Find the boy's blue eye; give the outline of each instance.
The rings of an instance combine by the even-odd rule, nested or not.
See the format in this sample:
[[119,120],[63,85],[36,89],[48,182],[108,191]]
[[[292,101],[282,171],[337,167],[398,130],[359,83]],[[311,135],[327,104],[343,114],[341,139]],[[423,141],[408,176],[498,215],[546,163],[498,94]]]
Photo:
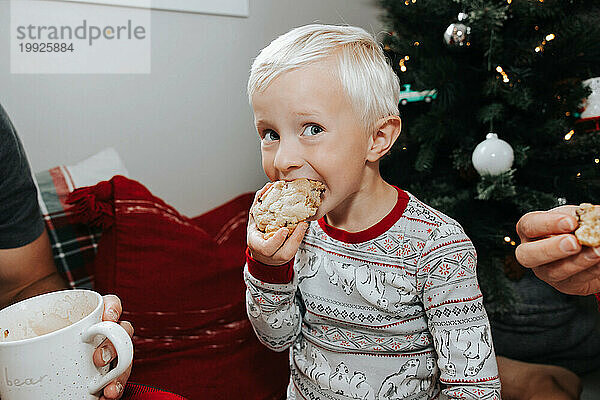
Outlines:
[[279,135],[275,132],[271,130],[266,130],[264,134],[263,140],[268,141],[272,141],[279,140]]
[[316,125],[309,125],[304,129],[303,134],[303,135],[308,136],[313,136],[318,134],[322,132],[323,130],[320,126]]

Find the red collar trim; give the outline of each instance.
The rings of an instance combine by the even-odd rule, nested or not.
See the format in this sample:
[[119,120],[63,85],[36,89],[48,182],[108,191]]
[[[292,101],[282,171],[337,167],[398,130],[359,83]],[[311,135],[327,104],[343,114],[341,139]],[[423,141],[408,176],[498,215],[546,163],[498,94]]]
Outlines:
[[363,231],[355,232],[350,232],[328,225],[324,217],[323,217],[317,221],[322,230],[331,237],[339,241],[351,244],[366,242],[379,236],[391,228],[401,217],[408,203],[409,199],[407,193],[395,186],[394,187],[398,192],[398,197],[397,202],[393,209],[381,220],[379,222]]

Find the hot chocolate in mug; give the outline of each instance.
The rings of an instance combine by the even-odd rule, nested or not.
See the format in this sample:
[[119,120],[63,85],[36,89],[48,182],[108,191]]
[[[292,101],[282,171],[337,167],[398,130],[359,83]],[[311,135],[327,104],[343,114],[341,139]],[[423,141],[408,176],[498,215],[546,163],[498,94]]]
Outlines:
[[[133,356],[133,346],[128,334],[117,322],[101,321],[104,307],[102,296],[94,291],[86,290],[66,290],[45,294],[24,300],[0,311],[0,400],[95,400],[99,398],[104,387],[123,373],[131,364]],[[93,352],[104,338],[108,338],[115,347],[118,358],[118,365],[109,372],[108,367],[98,368],[93,363]]]

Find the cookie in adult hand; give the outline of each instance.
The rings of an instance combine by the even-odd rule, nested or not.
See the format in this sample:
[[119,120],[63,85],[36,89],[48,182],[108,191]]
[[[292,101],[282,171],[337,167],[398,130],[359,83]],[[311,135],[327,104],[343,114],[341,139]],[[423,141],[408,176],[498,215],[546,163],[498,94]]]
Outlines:
[[600,246],[600,206],[595,206],[589,203],[582,203],[576,211],[576,214],[580,225],[574,233],[580,244],[591,247],[595,247]]
[[271,237],[281,228],[285,226],[288,230],[288,236],[293,232],[299,222],[301,222],[315,215],[321,203],[321,195],[325,190],[324,183],[304,178],[291,181],[275,181],[257,201],[251,210],[252,215],[259,231],[263,232],[265,240]]

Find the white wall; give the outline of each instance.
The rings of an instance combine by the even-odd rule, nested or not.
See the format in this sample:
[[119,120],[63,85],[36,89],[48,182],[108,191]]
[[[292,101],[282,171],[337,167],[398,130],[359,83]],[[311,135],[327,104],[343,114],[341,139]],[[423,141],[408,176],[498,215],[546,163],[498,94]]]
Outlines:
[[152,11],[152,73],[148,75],[19,75],[10,73],[9,47],[10,4],[9,0],[0,0],[0,102],[7,110],[22,140],[34,171],[46,169],[59,164],[73,164],[106,147],[116,147],[132,177],[145,184],[151,191],[190,217],[214,207],[239,194],[256,190],[267,181],[260,164],[259,142],[253,128],[252,114],[245,93],[248,71],[253,59],[263,47],[276,37],[294,27],[312,22],[329,23],[344,23],[360,26],[372,33],[383,31],[376,0],[250,0],[250,17],[243,18],[160,11]]

